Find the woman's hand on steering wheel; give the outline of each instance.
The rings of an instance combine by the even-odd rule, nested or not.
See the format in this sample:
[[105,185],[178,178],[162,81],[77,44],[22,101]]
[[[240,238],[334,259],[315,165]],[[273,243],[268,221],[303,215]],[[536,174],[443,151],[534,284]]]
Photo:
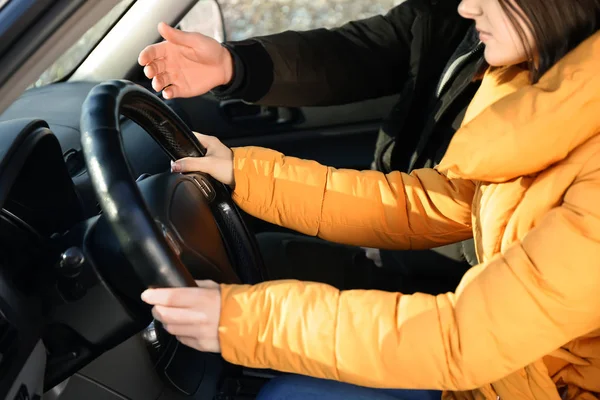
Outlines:
[[210,281],[196,281],[198,287],[148,289],[142,293],[142,300],[153,306],[152,313],[154,318],[162,323],[166,331],[175,336],[179,341],[185,345],[201,351],[218,353],[221,351],[220,346],[218,329],[220,320],[221,302],[221,292],[217,283]]
[[207,151],[205,157],[190,157],[181,159],[171,163],[171,168],[172,172],[180,172],[184,173],[191,172],[201,172],[206,173],[222,183],[228,185],[233,188],[235,187],[235,182],[233,170],[233,152],[216,137],[201,134],[194,132],[195,135],[199,142],[205,147]]

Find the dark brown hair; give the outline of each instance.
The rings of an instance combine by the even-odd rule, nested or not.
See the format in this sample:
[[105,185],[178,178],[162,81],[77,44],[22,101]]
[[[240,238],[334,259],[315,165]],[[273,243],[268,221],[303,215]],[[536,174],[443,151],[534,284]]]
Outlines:
[[[600,0],[499,0],[500,4],[517,31],[527,53],[532,83],[536,83],[544,73],[563,57],[600,28]],[[535,49],[528,45],[526,33],[519,21],[524,21],[532,34],[535,42]]]

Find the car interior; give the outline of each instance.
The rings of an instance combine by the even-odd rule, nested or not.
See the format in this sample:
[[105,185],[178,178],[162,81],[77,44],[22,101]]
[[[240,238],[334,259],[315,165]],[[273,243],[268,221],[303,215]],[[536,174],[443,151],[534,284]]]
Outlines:
[[[155,27],[162,20],[176,27],[195,7],[209,3],[219,11],[216,0],[68,0],[0,0],[0,167],[0,397],[6,399],[89,400],[146,399],[252,399],[275,372],[242,368],[228,364],[217,354],[202,353],[181,345],[152,320],[149,308],[138,297],[148,286],[190,286],[197,279],[211,279],[221,282],[257,283],[264,279],[261,255],[254,236],[258,233],[279,229],[243,214],[232,202],[229,189],[204,174],[170,174],[169,161],[180,157],[204,155],[204,148],[195,140],[192,131],[218,136],[227,146],[257,145],[272,148],[291,156],[312,159],[337,168],[370,169],[379,124],[396,99],[391,97],[331,107],[266,107],[235,100],[221,101],[210,94],[193,98],[167,100],[153,91],[136,59],[143,47],[161,40]],[[73,68],[53,83],[32,85],[36,79],[100,20],[117,6],[121,7],[104,32]],[[210,28],[225,38],[222,16],[217,10]]]

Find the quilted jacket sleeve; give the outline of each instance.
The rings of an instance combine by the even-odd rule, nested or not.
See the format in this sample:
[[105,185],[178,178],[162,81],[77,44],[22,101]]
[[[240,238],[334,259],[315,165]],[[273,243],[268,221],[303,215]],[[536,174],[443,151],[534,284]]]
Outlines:
[[459,241],[472,236],[471,225],[471,204],[474,191],[474,182],[458,179],[452,180],[432,169],[418,170],[409,175],[398,172],[387,174],[375,171],[339,170],[323,166],[315,162],[285,156],[275,151],[253,147],[234,149],[234,169],[236,184],[234,199],[238,205],[248,213],[269,222],[328,240],[345,244],[383,248],[408,249],[427,248]]
[[[600,154],[596,154],[568,189],[561,205],[548,212],[520,242],[516,242],[485,264],[474,267],[465,276],[455,293],[434,296],[421,294],[409,295],[372,291],[339,291],[326,285],[291,281],[266,283],[256,286],[222,286],[222,311],[220,325],[220,339],[224,357],[231,362],[253,367],[270,368],[376,387],[425,388],[469,390],[500,379],[549,353],[575,338],[588,333],[600,326],[600,310],[597,291],[600,274]],[[415,202],[408,209],[427,211]],[[356,207],[356,213],[362,213],[363,207]]]

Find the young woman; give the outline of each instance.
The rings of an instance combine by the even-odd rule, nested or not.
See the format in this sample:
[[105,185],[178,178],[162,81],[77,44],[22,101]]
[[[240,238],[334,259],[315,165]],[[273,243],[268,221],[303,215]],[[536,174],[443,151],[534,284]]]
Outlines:
[[324,284],[290,281],[273,281],[254,286],[199,283],[200,288],[147,290],[141,297],[154,306],[153,313],[183,343],[204,351],[221,352],[228,361],[251,367],[277,369],[320,379],[292,375],[272,381],[261,394],[262,398],[428,399],[440,393],[399,389],[445,390],[444,399],[596,399],[600,393],[600,302],[596,293],[600,283],[600,42],[600,0],[463,0],[458,9],[462,16],[476,21],[489,69],[439,167],[407,173],[337,170],[261,148],[228,149],[215,138],[198,135],[209,151],[206,158],[178,160],[172,167],[175,172],[202,171],[235,188],[234,199],[243,209],[260,218],[336,242],[382,248],[427,248],[474,237],[480,264],[468,271],[455,292],[437,296],[369,291],[340,291]]
[[[142,51],[139,60],[154,89],[167,98],[199,96],[209,90],[220,99],[236,98],[258,105],[296,108],[344,104],[392,95],[398,99],[381,122],[376,142],[372,167],[385,173],[395,170],[410,172],[415,169],[432,167],[440,162],[451,137],[459,127],[467,107],[479,86],[480,80],[474,78],[484,61],[483,50],[473,21],[461,17],[456,10],[460,0],[405,0],[384,14],[350,22],[334,28],[303,31],[288,31],[221,44],[211,38],[195,32],[184,32],[160,23],[159,32],[165,40]],[[338,244],[300,234],[274,232],[267,226],[266,231],[258,234],[257,241],[263,255],[267,280],[298,279],[327,283],[340,289],[375,289],[407,293],[422,292],[436,294],[454,290],[467,269],[478,263],[472,239],[431,249],[415,250],[378,250]]]

